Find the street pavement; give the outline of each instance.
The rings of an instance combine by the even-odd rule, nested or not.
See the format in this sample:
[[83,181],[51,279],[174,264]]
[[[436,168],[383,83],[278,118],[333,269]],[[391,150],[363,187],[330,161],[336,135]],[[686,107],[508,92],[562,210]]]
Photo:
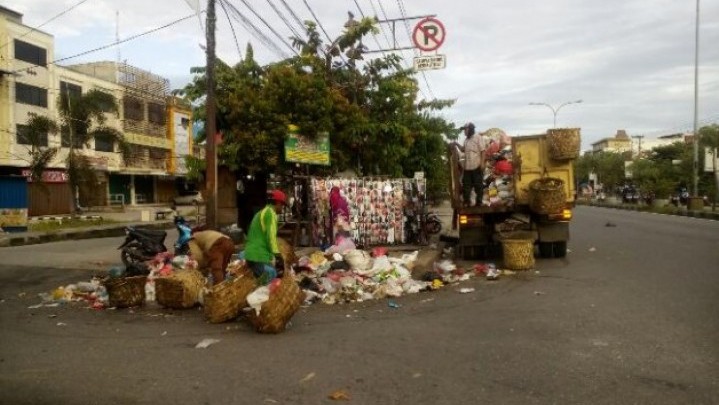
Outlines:
[[[565,259],[538,260],[536,269],[492,282],[478,278],[437,291],[394,299],[400,308],[389,308],[387,300],[332,306],[317,304],[298,311],[286,333],[270,336],[257,334],[242,320],[216,326],[205,323],[200,310],[170,311],[152,305],[132,310],[90,310],[79,304],[28,309],[39,302],[37,294],[71,282],[81,281],[117,262],[120,238],[107,238],[0,249],[0,404],[245,404],[306,404],[333,403],[327,396],[343,389],[354,404],[551,404],[713,404],[719,397],[719,321],[719,221],[578,206],[571,228],[570,251]],[[204,350],[193,347],[204,338],[220,339]],[[459,294],[459,287],[475,287],[474,293]]]

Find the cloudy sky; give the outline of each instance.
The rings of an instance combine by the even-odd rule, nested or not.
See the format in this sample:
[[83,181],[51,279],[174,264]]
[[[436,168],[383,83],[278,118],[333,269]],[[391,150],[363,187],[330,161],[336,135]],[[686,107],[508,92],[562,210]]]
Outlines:
[[[403,0],[283,0],[301,20],[313,20],[310,8],[332,38],[340,32],[349,12],[377,15],[382,19],[401,18],[403,6],[406,16],[436,14],[447,30],[446,40],[438,52],[447,56],[447,69],[430,71],[418,77],[424,96],[458,100],[455,106],[442,114],[458,124],[472,120],[479,129],[499,127],[511,134],[534,134],[552,126],[553,114],[549,107],[528,105],[533,101],[553,105],[580,99],[584,103],[564,106],[557,115],[557,126],[582,127],[583,148],[624,128],[631,135],[656,136],[691,129],[694,110],[694,56],[696,4],[693,0],[455,0],[449,1]],[[40,28],[56,37],[55,59],[62,58],[115,42],[116,11],[119,11],[119,35],[121,39],[159,27],[194,13],[188,4],[198,0],[0,0],[0,5],[22,12],[26,25],[37,26],[76,4],[80,5]],[[203,34],[199,18],[192,18],[121,45],[122,60],[171,79],[173,87],[181,87],[190,79],[189,67],[204,65]],[[719,0],[701,1],[699,93],[699,123],[719,122]],[[274,61],[291,52],[248,7],[247,3],[284,39],[294,34],[270,5],[274,5],[297,31],[282,0],[226,0],[271,40],[280,51],[260,41],[245,24],[232,20],[241,51],[251,41],[260,64]],[[218,56],[232,64],[240,58],[227,17],[218,5]],[[66,64],[118,58],[115,48],[71,59]],[[382,33],[366,42],[371,49],[387,48],[391,37],[390,25],[382,25]],[[398,45],[411,45],[406,26],[396,25]],[[415,53],[405,50],[403,55],[410,66]],[[207,1],[199,0],[203,10]]]

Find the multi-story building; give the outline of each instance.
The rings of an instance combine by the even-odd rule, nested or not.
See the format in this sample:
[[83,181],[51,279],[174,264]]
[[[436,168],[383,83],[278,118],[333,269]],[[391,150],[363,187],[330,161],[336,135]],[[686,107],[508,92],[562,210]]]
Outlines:
[[174,194],[167,192],[161,193],[157,190],[174,190],[174,179],[169,177],[167,169],[173,145],[168,136],[167,116],[168,112],[167,101],[169,94],[169,80],[141,69],[122,63],[104,61],[69,66],[69,68],[81,73],[113,82],[122,87],[123,92],[120,105],[123,132],[126,140],[130,145],[130,156],[126,165],[119,170],[109,175],[109,184],[111,201],[134,205],[148,203],[169,202]]
[[[0,174],[21,174],[21,167],[27,167],[29,160],[29,141],[24,132],[29,113],[47,116],[56,115],[54,95],[50,90],[52,86],[52,75],[46,64],[54,58],[53,39],[51,35],[39,30],[32,30],[23,24],[21,14],[0,6]],[[48,137],[42,140],[47,145],[52,144],[54,140]]]
[[[117,145],[106,139],[95,139],[88,145],[76,145],[77,149],[89,158],[97,174],[98,181],[89,193],[80,193],[81,205],[134,204],[169,202],[177,193],[176,180],[185,174],[184,155],[192,154],[192,130],[191,107],[169,96],[169,80],[125,63],[99,62],[61,67],[51,63],[54,57],[54,41],[51,35],[23,25],[21,14],[0,6],[0,174],[26,175],[29,161],[29,141],[22,131],[30,113],[46,116],[57,121],[59,117],[57,106],[58,98],[85,93],[94,88],[114,95],[119,105],[120,115],[107,114],[107,124],[123,133],[130,146],[130,155],[124,161]],[[60,151],[44,178],[68,196],[60,200],[71,201],[64,164],[70,140],[67,131],[61,131],[57,134],[48,134],[43,146],[58,147]],[[55,207],[53,213],[70,212],[71,204],[66,207]]]
[[625,130],[617,130],[616,136],[604,138],[592,144],[592,152],[614,152],[623,153],[631,151],[631,140]]

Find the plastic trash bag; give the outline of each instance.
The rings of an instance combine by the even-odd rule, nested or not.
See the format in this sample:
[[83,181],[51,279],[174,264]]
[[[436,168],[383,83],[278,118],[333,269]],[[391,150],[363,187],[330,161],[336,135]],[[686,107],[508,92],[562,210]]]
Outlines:
[[255,290],[247,296],[247,304],[255,310],[257,315],[259,315],[261,308],[263,303],[269,300],[270,290],[268,286],[261,286]]

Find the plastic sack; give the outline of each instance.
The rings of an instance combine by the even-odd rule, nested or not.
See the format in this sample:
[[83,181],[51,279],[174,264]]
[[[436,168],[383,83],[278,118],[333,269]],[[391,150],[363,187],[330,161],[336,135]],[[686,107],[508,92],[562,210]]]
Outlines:
[[386,247],[376,247],[372,249],[372,256],[376,258],[381,256],[385,256],[387,254],[388,250]]
[[456,266],[452,261],[448,260],[443,260],[439,262],[435,262],[434,267],[435,271],[439,271],[447,273],[451,272],[455,270],[456,270]]
[[269,300],[270,290],[268,286],[263,286],[256,289],[251,293],[247,297],[247,301],[248,305],[254,309],[257,315],[259,315],[263,303]]
[[371,259],[366,251],[354,249],[347,252],[344,256],[345,260],[350,266],[352,270],[357,270],[361,271],[368,270],[371,266]]
[[380,256],[375,258],[371,269],[374,272],[385,271],[390,270],[394,267],[393,266],[390,262],[389,258],[386,256]]

